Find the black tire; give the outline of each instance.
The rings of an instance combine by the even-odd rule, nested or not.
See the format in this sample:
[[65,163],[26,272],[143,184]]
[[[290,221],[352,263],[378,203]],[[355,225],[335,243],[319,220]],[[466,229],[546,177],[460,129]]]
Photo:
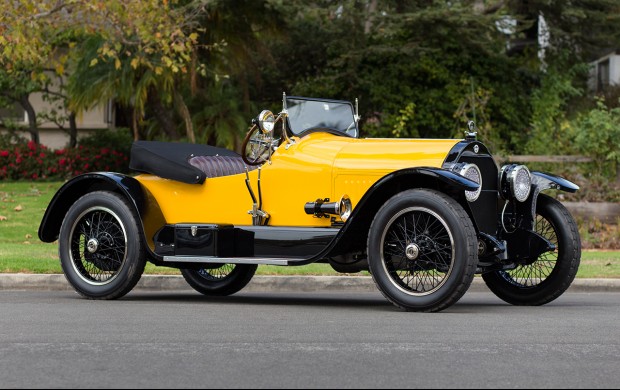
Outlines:
[[563,294],[572,283],[577,273],[580,262],[581,252],[581,244],[577,225],[567,209],[558,201],[545,195],[540,195],[537,202],[535,226],[534,230],[556,245],[557,251],[545,253],[530,265],[519,265],[516,269],[508,271],[497,271],[484,274],[482,276],[490,290],[501,299],[513,305],[530,306],[537,306],[551,302]]
[[110,300],[122,297],[134,288],[143,273],[146,262],[139,219],[133,208],[125,198],[111,192],[98,191],[84,195],[73,204],[64,218],[59,234],[59,255],[62,269],[68,281],[80,295],[90,299]]
[[226,296],[234,294],[244,288],[251,280],[257,269],[257,265],[224,264],[216,268],[203,268],[198,270],[190,269],[181,269],[181,273],[190,286],[197,291],[207,296]]
[[477,238],[472,222],[462,206],[452,198],[438,191],[427,189],[416,189],[402,192],[389,199],[378,212],[371,225],[368,240],[368,256],[370,272],[376,285],[386,298],[396,306],[408,311],[434,312],[444,310],[458,301],[471,285],[477,265]]

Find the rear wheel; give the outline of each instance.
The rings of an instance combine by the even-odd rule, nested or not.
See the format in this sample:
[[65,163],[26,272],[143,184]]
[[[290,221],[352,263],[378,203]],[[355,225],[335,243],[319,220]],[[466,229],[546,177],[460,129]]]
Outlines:
[[455,200],[440,192],[426,189],[417,189],[402,192],[391,198],[380,209],[371,225],[368,241],[368,254],[370,271],[378,288],[388,300],[397,306],[409,311],[425,311],[430,312],[443,310],[458,301],[467,290],[472,282],[477,262],[477,242],[474,227],[466,212]]
[[79,294],[91,299],[115,299],[123,296],[133,289],[141,277],[146,263],[145,254],[141,237],[139,219],[134,210],[124,198],[114,193],[100,191],[84,195],[73,204],[67,213],[62,224],[59,237],[59,255],[62,268],[67,279]]
[[557,250],[543,254],[535,261],[525,265],[519,265],[515,270],[490,272],[482,276],[490,290],[501,299],[514,305],[527,305],[532,306],[546,304],[556,299],[566,291],[574,279],[578,270],[581,254],[581,247],[577,224],[568,211],[559,201],[544,195],[540,195],[537,204],[535,225],[534,230],[555,245]]
[[244,288],[251,280],[257,269],[257,265],[224,264],[211,268],[203,268],[198,270],[190,269],[182,269],[181,272],[188,284],[197,291],[208,296],[226,296],[234,294]]

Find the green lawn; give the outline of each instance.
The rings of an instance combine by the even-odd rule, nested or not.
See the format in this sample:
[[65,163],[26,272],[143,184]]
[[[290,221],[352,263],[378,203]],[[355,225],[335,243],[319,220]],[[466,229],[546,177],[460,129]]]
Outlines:
[[[42,243],[38,238],[37,234],[39,225],[48,204],[61,183],[0,183],[0,273],[61,273],[57,251],[57,244]],[[584,251],[582,255],[582,262],[577,277],[584,278],[620,278],[620,251]],[[278,274],[287,275],[295,274],[312,275],[338,275],[328,264],[312,264],[307,266],[299,267],[260,266],[257,274],[270,275]],[[164,267],[155,267],[149,263],[146,272],[153,274],[179,274],[177,270]]]

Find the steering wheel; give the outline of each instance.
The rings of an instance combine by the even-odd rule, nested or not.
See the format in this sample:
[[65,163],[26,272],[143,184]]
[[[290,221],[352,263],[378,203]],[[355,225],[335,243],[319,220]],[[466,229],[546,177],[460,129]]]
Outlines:
[[274,141],[272,133],[264,134],[259,128],[259,126],[253,126],[247,133],[242,145],[242,158],[245,163],[252,166],[261,165],[268,161],[274,145]]

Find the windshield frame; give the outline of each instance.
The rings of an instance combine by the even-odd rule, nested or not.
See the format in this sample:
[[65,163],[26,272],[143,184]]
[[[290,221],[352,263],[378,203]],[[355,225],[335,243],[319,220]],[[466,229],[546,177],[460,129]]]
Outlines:
[[[317,131],[327,132],[335,135],[352,138],[359,138],[360,130],[359,132],[358,122],[353,104],[349,101],[341,100],[317,98],[313,98],[297,96],[286,96],[287,122],[287,131],[294,136],[301,137],[310,133]],[[353,125],[349,131],[351,132],[355,129],[355,136],[344,131],[347,129],[341,129],[326,127],[322,127],[320,125],[299,130],[294,130],[291,121],[291,105],[292,101],[303,101],[316,102],[328,104],[335,104],[344,106],[348,106],[351,110],[351,118]]]

